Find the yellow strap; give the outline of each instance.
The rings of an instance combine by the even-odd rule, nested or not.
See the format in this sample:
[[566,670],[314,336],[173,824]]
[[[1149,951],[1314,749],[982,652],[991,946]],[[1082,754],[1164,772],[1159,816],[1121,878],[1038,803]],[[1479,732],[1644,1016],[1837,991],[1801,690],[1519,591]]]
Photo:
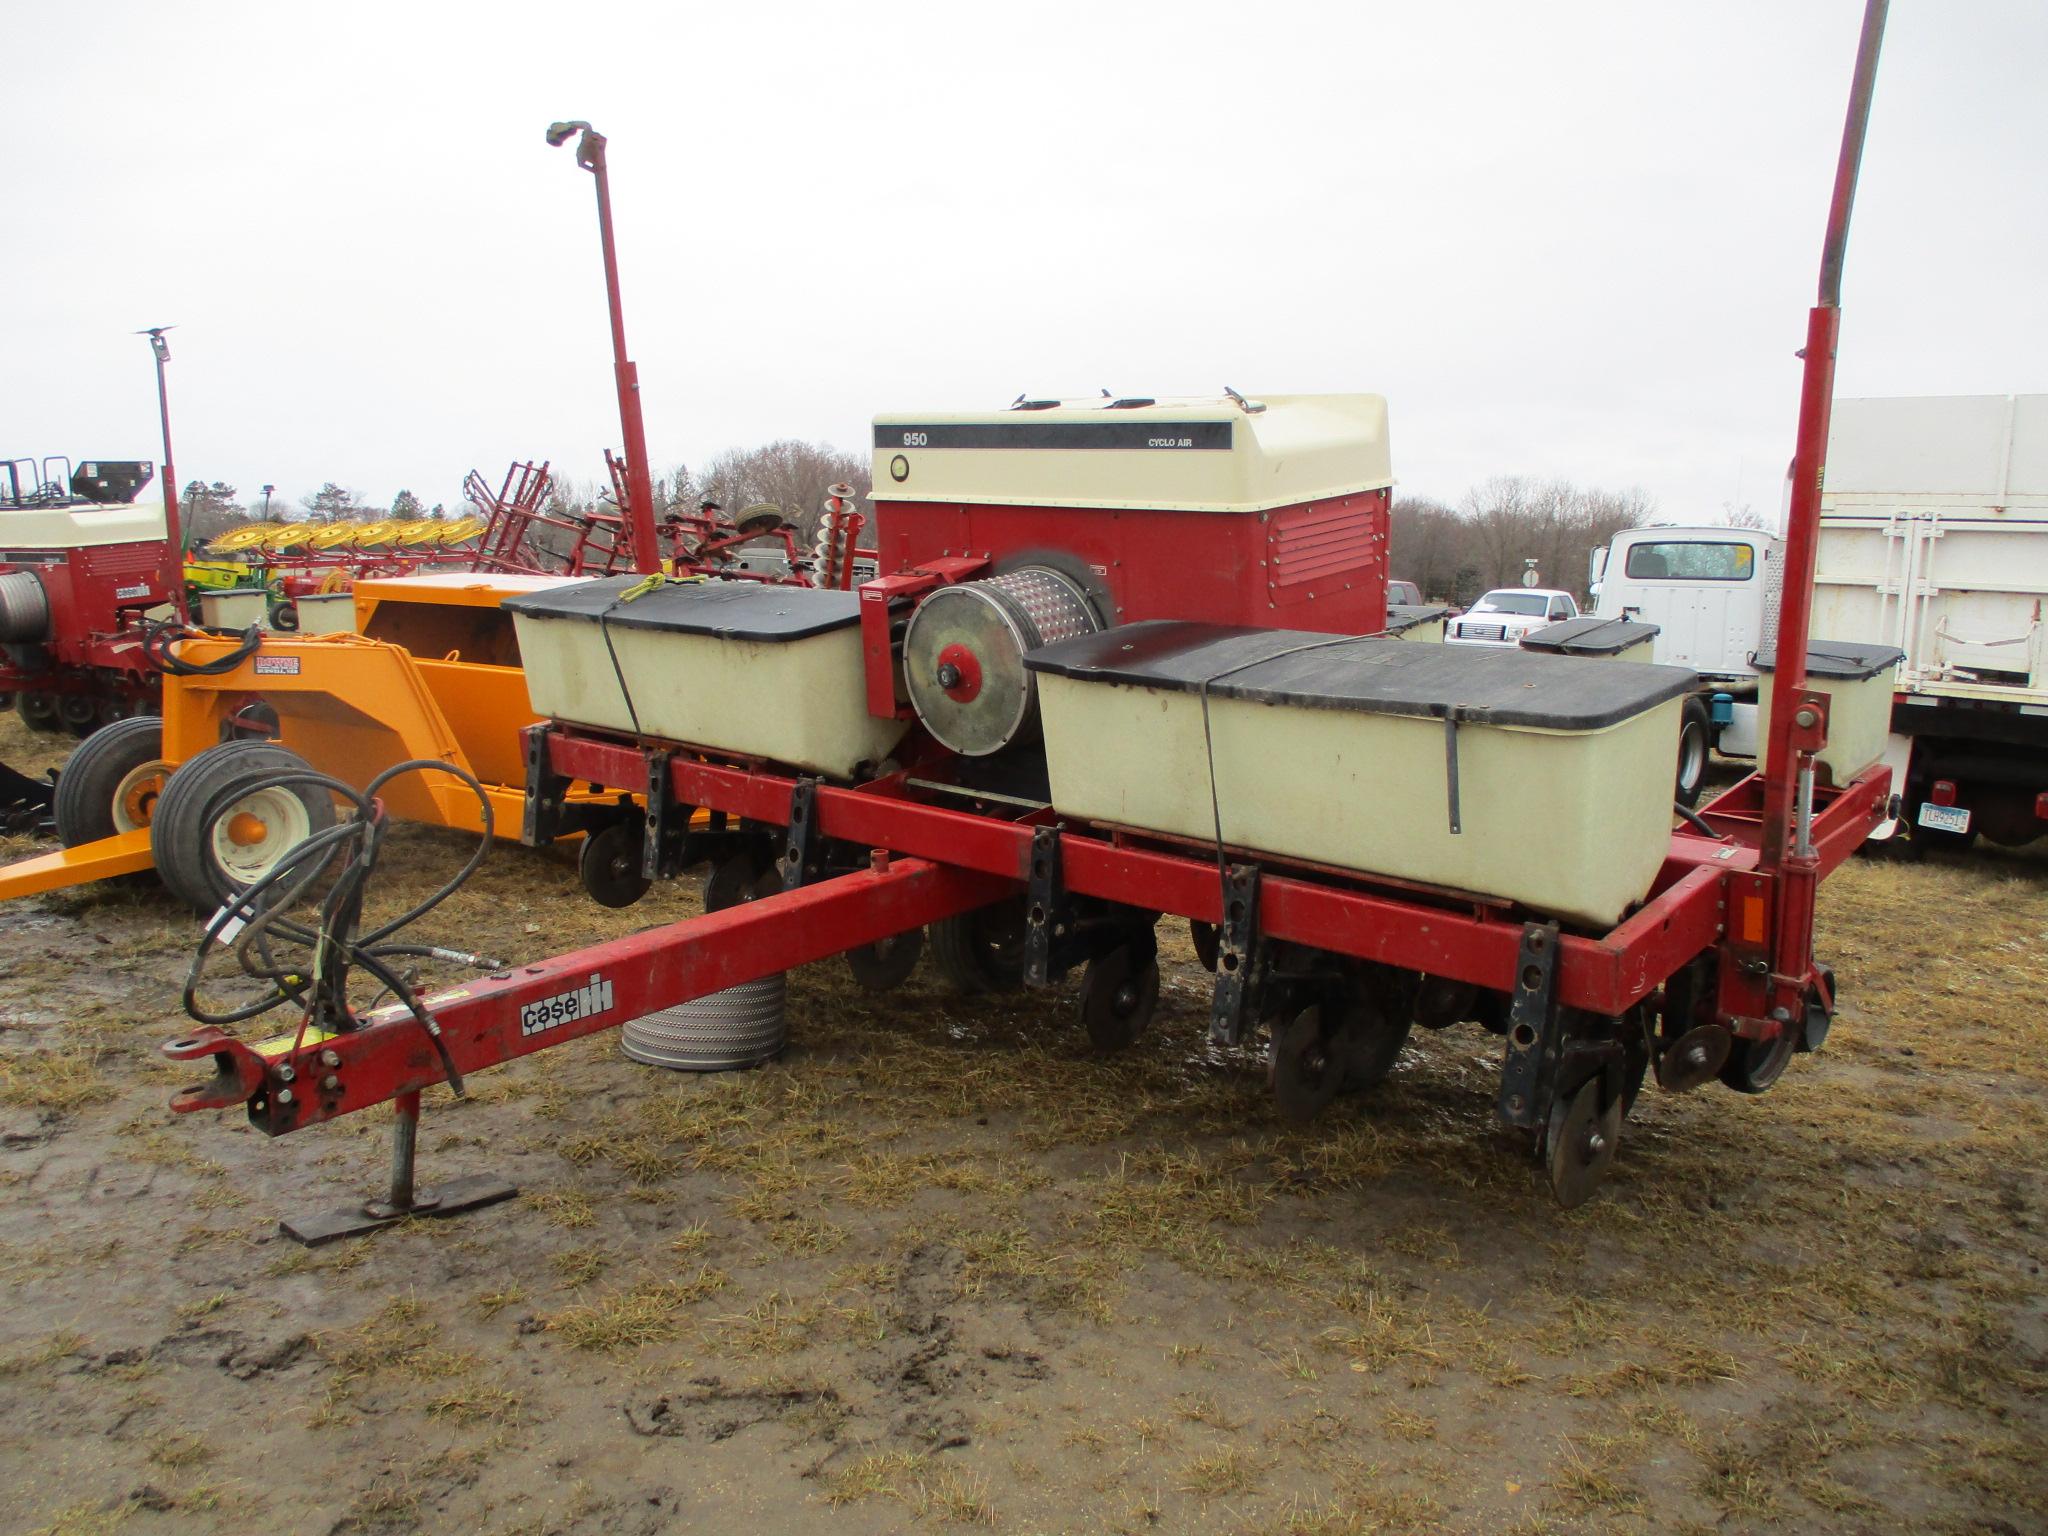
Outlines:
[[700,583],[708,579],[700,575],[683,577],[666,574],[660,570],[646,576],[639,582],[619,593],[616,602],[629,603],[668,584],[691,584]]

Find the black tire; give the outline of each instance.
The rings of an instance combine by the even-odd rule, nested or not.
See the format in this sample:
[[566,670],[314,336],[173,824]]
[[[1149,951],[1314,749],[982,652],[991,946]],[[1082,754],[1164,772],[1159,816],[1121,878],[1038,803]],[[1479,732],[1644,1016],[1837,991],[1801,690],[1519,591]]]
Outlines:
[[1332,1032],[1332,1047],[1343,1067],[1341,1087],[1346,1091],[1358,1091],[1373,1087],[1390,1075],[1411,1033],[1414,1021],[1412,1010],[1395,1015],[1384,1009],[1375,997],[1357,993],[1346,1000]]
[[[80,744],[71,754],[59,776],[51,807],[58,837],[67,849],[150,824],[172,766],[163,762],[161,720],[144,716],[114,721]],[[150,775],[152,764],[162,771]]]
[[280,633],[296,633],[300,627],[300,621],[295,602],[287,600],[272,605],[268,611],[267,622],[269,628]]
[[937,922],[928,929],[932,958],[947,981],[958,991],[972,995],[1015,991],[1023,986],[1025,910],[1022,898],[1014,898]]
[[1689,809],[1697,805],[1705,785],[1712,738],[1711,720],[1706,704],[1697,697],[1687,697],[1682,707],[1674,794],[1677,803]]
[[[254,791],[253,784],[283,771],[310,769],[305,760],[289,750],[265,741],[232,741],[207,749],[178,767],[165,786],[152,821],[152,841],[157,871],[167,887],[201,914],[210,913],[271,866],[298,841],[332,827],[337,819],[331,794],[315,787]],[[262,796],[261,810],[276,823],[265,822],[266,831],[277,833],[268,846],[257,844],[237,871],[223,863],[215,835],[234,814],[258,810],[238,802],[251,793]]]
[[57,696],[47,691],[22,692],[17,702],[17,708],[24,722],[30,729],[48,733],[61,732],[64,728],[59,711]]
[[1135,947],[1124,943],[1086,964],[1080,997],[1080,1013],[1093,1047],[1105,1054],[1129,1048],[1149,1025],[1156,1010],[1161,979],[1155,954],[1146,954],[1141,964]]
[[916,928],[883,940],[846,951],[845,958],[856,983],[869,992],[886,992],[902,984],[913,973],[924,949],[925,937],[923,928]]
[[643,832],[639,821],[618,821],[585,838],[579,857],[579,877],[587,894],[600,905],[616,910],[632,906],[645,895],[651,883],[642,870]]
[[1217,925],[1198,920],[1190,919],[1191,943],[1202,966],[1213,974],[1217,970],[1220,956],[1220,930]]

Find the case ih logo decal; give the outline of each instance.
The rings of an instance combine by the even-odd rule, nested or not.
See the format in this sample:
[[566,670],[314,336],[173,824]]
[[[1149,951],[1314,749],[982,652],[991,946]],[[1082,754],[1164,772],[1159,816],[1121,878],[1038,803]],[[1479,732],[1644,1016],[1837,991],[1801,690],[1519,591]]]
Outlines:
[[295,676],[301,673],[300,657],[294,656],[270,656],[258,655],[254,660],[254,671],[256,675],[284,675]]
[[520,1025],[522,1035],[531,1036],[562,1025],[608,1012],[614,1005],[613,983],[599,974],[593,974],[588,985],[524,1005],[521,1010]]
[[150,587],[146,584],[120,586],[115,589],[116,600],[126,600],[146,598],[150,593]]

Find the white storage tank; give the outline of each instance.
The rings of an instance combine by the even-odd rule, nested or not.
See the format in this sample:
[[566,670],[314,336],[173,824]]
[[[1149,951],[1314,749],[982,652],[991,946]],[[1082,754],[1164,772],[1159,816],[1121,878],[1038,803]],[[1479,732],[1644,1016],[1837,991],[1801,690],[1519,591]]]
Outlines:
[[555,719],[691,745],[735,756],[755,757],[844,780],[864,775],[884,761],[908,728],[908,721],[874,718],[867,713],[857,593],[748,582],[670,581],[631,597],[645,578],[625,575],[508,597],[501,606],[513,615],[531,701],[536,713]]
[[[1895,676],[1905,653],[1896,646],[1815,639],[1809,642],[1807,657],[1807,690],[1830,696],[1827,744],[1815,758],[1820,782],[1844,788],[1883,756],[1890,728]],[[1759,653],[1753,661],[1760,674],[1758,717],[1760,767],[1768,768],[1770,717],[1776,656]]]
[[222,589],[202,592],[199,599],[200,621],[204,627],[212,629],[244,630],[253,625],[261,626],[266,623],[269,606],[269,594],[262,586]]
[[310,594],[297,598],[293,605],[297,612],[299,633],[309,635],[341,633],[354,631],[356,611],[354,594],[350,590],[330,593]]
[[1680,703],[1697,681],[1689,670],[1653,665],[1619,667],[1555,656],[1153,620],[1058,643],[1027,658],[1038,673],[1052,801],[1064,815],[1211,843],[1244,849],[1517,902],[1549,915],[1607,926],[1645,897],[1668,852]]

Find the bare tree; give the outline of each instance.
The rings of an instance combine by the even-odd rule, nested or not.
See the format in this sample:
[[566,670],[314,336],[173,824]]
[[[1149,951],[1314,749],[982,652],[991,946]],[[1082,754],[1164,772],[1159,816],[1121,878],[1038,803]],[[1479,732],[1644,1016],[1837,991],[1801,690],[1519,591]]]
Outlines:
[[865,499],[870,487],[870,463],[865,456],[795,439],[782,439],[752,450],[730,449],[714,457],[697,478],[700,495],[712,495],[730,513],[737,514],[751,505],[772,504],[798,529],[800,542],[813,537],[829,486],[842,482],[851,484],[858,498]]
[[1468,604],[1489,588],[1518,584],[1528,561],[1534,559],[1544,585],[1583,592],[1589,552],[1607,543],[1617,531],[1646,522],[1655,507],[1640,489],[1613,491],[1581,487],[1569,481],[1498,475],[1469,491],[1456,511],[1427,497],[1403,498],[1394,508],[1392,528],[1392,575],[1417,582],[1426,598]]

